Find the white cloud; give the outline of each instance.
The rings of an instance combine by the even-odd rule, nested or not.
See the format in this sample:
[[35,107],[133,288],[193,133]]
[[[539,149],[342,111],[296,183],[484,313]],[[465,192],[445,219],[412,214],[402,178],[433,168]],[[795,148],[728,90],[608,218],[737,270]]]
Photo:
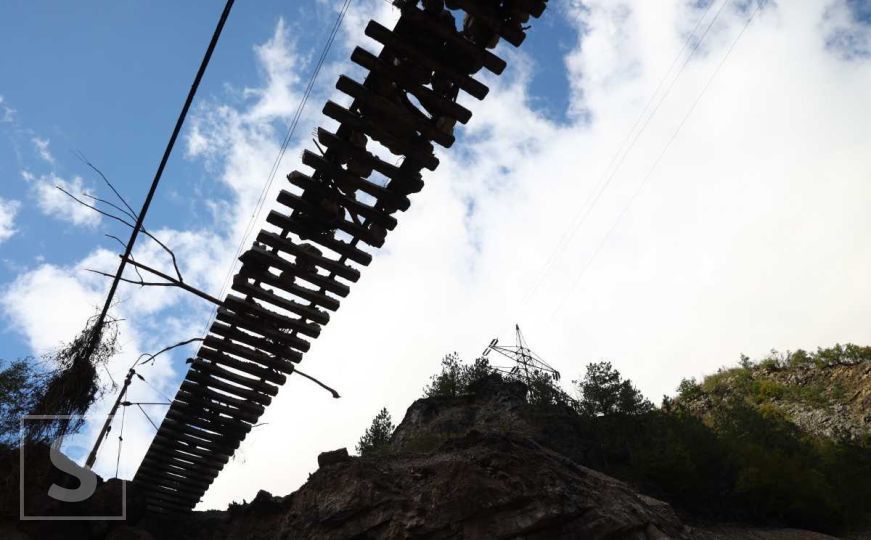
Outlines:
[[10,123],[14,122],[16,110],[7,105],[2,95],[0,95],[0,123]]
[[0,198],[0,244],[12,237],[17,231],[15,227],[15,218],[20,208],[20,202],[15,200],[9,200]]
[[38,206],[41,212],[47,216],[79,226],[94,227],[100,223],[101,219],[99,214],[74,200],[61,191],[58,187],[81,199],[83,193],[89,193],[88,188],[82,178],[77,176],[68,181],[51,172],[39,178],[37,182],[33,182],[33,192],[37,199]]
[[34,136],[31,140],[37,152],[41,159],[50,164],[54,164],[55,162],[54,158],[51,153],[49,147],[50,141],[51,140]]

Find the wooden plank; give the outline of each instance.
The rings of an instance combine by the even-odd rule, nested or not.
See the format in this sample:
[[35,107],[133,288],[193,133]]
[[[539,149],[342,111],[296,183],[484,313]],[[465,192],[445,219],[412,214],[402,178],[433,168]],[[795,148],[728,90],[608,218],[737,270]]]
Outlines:
[[146,473],[140,476],[140,480],[145,483],[145,485],[165,488],[174,490],[184,494],[201,498],[209,486],[208,484],[204,485],[201,483],[194,482],[182,477],[176,477],[169,475],[154,475]]
[[[213,351],[203,351],[202,358],[222,364],[280,385],[287,379],[281,374],[288,374],[292,372],[294,362],[298,362],[301,358],[301,353],[284,344],[276,343],[273,339],[269,339],[240,330],[249,320],[229,315],[230,312],[223,311],[220,319],[216,321],[210,329],[211,335],[205,338],[209,343],[208,347],[219,350]],[[227,356],[225,360],[221,350],[227,343],[227,339],[259,349],[263,353],[269,353],[274,356],[259,355],[255,360],[257,364],[241,361],[235,358]],[[228,318],[233,320],[228,324],[224,324]]]
[[[146,457],[149,461],[158,465],[162,460],[173,456],[177,462],[184,460],[195,462],[187,467],[193,469],[199,467],[206,469],[214,469],[219,472],[230,459],[224,456],[216,456],[206,453],[193,451],[186,446],[167,443],[162,439],[159,440],[155,439],[152,443],[151,447],[157,450],[156,454]],[[164,455],[160,457],[156,457],[162,453]]]
[[[302,162],[328,178],[332,178],[352,186],[374,197],[380,202],[386,202],[404,211],[410,206],[410,202],[406,196],[391,191],[386,188],[363,179],[347,171],[337,164],[329,162],[322,157],[305,149],[302,156]],[[353,117],[360,119],[357,115],[336,105],[339,109],[348,114],[348,118]],[[336,116],[345,116],[337,113]]]
[[[323,245],[332,251],[349,260],[365,266],[371,263],[372,255],[353,245],[332,238],[326,240],[322,240],[320,245]],[[256,240],[277,250],[287,253],[292,253],[292,250],[296,245],[288,238],[270,231],[261,230]],[[307,279],[306,280],[313,284],[336,294],[340,294],[332,290],[328,280],[322,276],[316,276],[321,279],[319,281]],[[349,291],[346,285],[346,289],[340,289]],[[281,219],[286,219],[283,215]]]
[[[308,252],[300,245],[293,242],[289,239],[280,237],[274,233],[270,233],[263,231],[267,234],[258,235],[268,239],[262,243],[298,258],[303,258],[317,266],[325,270],[350,281],[355,282],[359,280],[360,274],[359,270],[327,257]],[[277,199],[280,204],[286,204],[283,200],[289,196],[293,198],[299,198],[294,195],[282,190]]]
[[[455,119],[465,125],[472,115],[470,110],[455,102],[440,95],[431,89],[417,83],[403,71],[379,58],[360,47],[356,47],[351,56],[352,61],[378,75],[394,82],[401,88],[415,96],[422,104],[426,103],[432,108],[438,110],[445,116]],[[386,175],[382,170],[373,168]]]
[[[334,239],[330,239],[326,246],[332,251],[344,258],[364,266],[370,264],[372,260],[371,254],[351,244]],[[290,238],[265,230],[261,230],[257,237],[257,241],[283,252],[292,254],[297,246]]]
[[207,490],[209,486],[213,483],[213,479],[205,480],[198,477],[190,476],[183,471],[178,469],[174,470],[167,467],[156,469],[152,466],[138,469],[134,481],[138,481],[142,480],[150,482],[159,481],[164,478],[170,482],[174,482],[189,488]]
[[258,303],[241,298],[232,294],[228,294],[224,301],[224,305],[238,313],[246,313],[254,316],[259,319],[263,319],[264,323],[270,323],[274,325],[276,330],[284,329],[287,330],[293,330],[308,337],[317,338],[320,333],[320,326],[312,323],[309,323],[302,319],[295,319],[268,309]]
[[[162,461],[144,461],[140,466],[140,470],[147,471],[152,474],[162,474],[165,472],[171,472],[177,475],[181,475],[192,480],[210,484],[217,476],[221,469],[211,469],[200,466],[200,464],[187,463],[183,463],[171,458],[167,457]],[[163,454],[156,454],[159,456]]]
[[359,83],[341,74],[336,84],[336,88],[354,99],[356,107],[364,111],[372,111],[376,116],[389,119],[393,125],[402,126],[406,130],[419,132],[421,136],[446,148],[450,148],[455,141],[455,137],[451,134],[440,131],[436,128],[434,122],[428,117],[411,102],[403,103],[369,90]]
[[155,435],[155,439],[163,442],[167,445],[171,445],[181,449],[188,453],[216,458],[226,457],[230,459],[235,449],[215,444],[178,432],[168,429],[163,428]]
[[[413,193],[422,190],[423,182],[419,172],[411,173],[401,168],[382,160],[362,148],[357,146],[333,133],[323,128],[318,127],[317,131],[318,141],[328,148],[326,155],[333,153],[347,159],[352,159],[372,168],[393,181],[405,184],[409,187],[408,193]],[[288,175],[288,180],[293,184],[305,189],[316,189],[324,184],[322,180],[317,180],[295,171]],[[381,223],[386,227],[388,223]]]
[[266,367],[271,368],[281,373],[288,374],[293,373],[293,363],[286,359],[280,359],[266,355],[263,351],[224,339],[220,339],[214,336],[206,336],[203,344],[213,349],[217,349],[216,353],[222,355],[216,360],[216,354],[205,349],[200,356],[205,359],[214,361],[229,366],[231,362],[223,360],[233,360],[229,355],[254,362]]
[[[293,275],[340,297],[349,295],[350,289],[348,285],[336,281],[330,277],[311,272],[271,252],[254,247],[267,255],[272,266],[282,271],[287,271]],[[298,228],[287,216],[271,210],[266,221],[278,227],[295,232]],[[318,242],[331,250],[329,243],[322,240]],[[266,241],[270,239],[270,235],[260,234]]]
[[246,399],[247,401],[267,406],[271,403],[271,397],[251,389],[227,382],[219,379],[208,373],[205,373],[198,370],[190,370],[187,376],[188,379],[202,385]]
[[159,478],[167,478],[184,485],[205,490],[213,483],[213,479],[206,481],[197,476],[192,476],[191,473],[175,469],[175,470],[168,468],[156,469],[151,465],[139,468],[133,482],[152,482]]
[[468,75],[462,74],[437,59],[432,57],[426,52],[421,50],[413,45],[407,43],[385,27],[374,21],[370,21],[366,27],[365,34],[386,46],[392,48],[409,57],[411,61],[420,64],[441,74],[451,80],[467,93],[480,100],[484,98],[490,90],[487,86]]
[[258,417],[263,414],[265,410],[262,405],[250,403],[248,401],[213,390],[205,386],[186,379],[182,384],[179,391],[179,399],[182,399],[181,393],[186,392],[201,399],[209,399],[209,406],[213,402],[217,402]]
[[200,428],[200,427],[191,425],[186,422],[180,421],[170,418],[165,418],[163,424],[170,430],[174,432],[182,432],[204,440],[220,444],[236,444],[237,446],[241,439],[235,434],[225,433],[218,431],[217,432]]
[[153,453],[149,449],[149,458],[143,461],[140,467],[154,474],[164,471],[171,471],[175,474],[182,474],[186,477],[202,481],[206,481],[210,482],[214,480],[223,468],[223,464],[216,464],[203,461],[198,461],[194,463],[181,462],[180,458],[175,457],[177,454],[161,448],[158,451]]
[[[257,378],[251,378],[230,370],[224,369],[220,365],[197,358],[191,362],[191,369],[223,379],[234,383],[270,396],[276,396],[279,389],[275,386]],[[283,384],[286,380],[286,376],[281,374],[275,373],[274,375],[282,381],[277,384]],[[241,364],[247,364],[247,362],[237,361]]]
[[329,314],[314,307],[308,306],[278,295],[274,292],[259,286],[247,282],[247,279],[234,279],[232,284],[231,289],[244,295],[266,303],[292,313],[321,325],[326,325],[330,319]]
[[[216,319],[221,322],[234,326],[247,332],[251,332],[269,339],[277,347],[283,348],[281,353],[284,358],[273,358],[274,362],[270,364],[263,364],[284,373],[289,373],[293,365],[288,365],[286,361],[299,362],[301,358],[301,350],[309,348],[310,344],[297,336],[276,330],[268,321],[264,321],[246,313],[234,312],[225,308],[218,308]],[[262,350],[267,350],[259,346],[257,347]],[[239,341],[243,341],[240,335]]]
[[227,340],[210,335],[203,341],[204,348],[215,349],[217,351],[203,350],[199,356],[207,360],[211,360],[229,366],[234,358],[247,360],[275,370],[281,373],[288,374],[292,373],[293,363],[285,359],[279,359],[269,356],[260,350]]
[[156,445],[154,444],[150,445],[142,463],[159,470],[163,468],[165,464],[175,466],[176,468],[189,469],[193,470],[200,467],[205,475],[206,472],[217,474],[222,468],[224,463],[217,463],[206,461],[198,461],[196,456],[180,452],[173,448],[166,447],[161,441]]
[[255,423],[259,420],[260,414],[255,414],[246,410],[242,410],[227,405],[222,402],[214,402],[206,399],[202,396],[198,394],[193,394],[185,390],[180,390],[176,398],[179,401],[186,403],[191,406],[191,410],[209,411],[220,414],[251,423]]
[[[507,62],[488,50],[480,48],[465,37],[454,26],[453,28],[440,24],[429,15],[418,9],[403,10],[402,18],[420,31],[437,36],[445,41],[452,57],[463,56],[472,57],[477,63],[496,75],[502,74],[507,66]],[[521,43],[525,36],[521,36],[508,30],[513,40],[519,38]],[[462,7],[463,11],[469,11]]]
[[[352,196],[346,195],[337,189],[322,181],[317,181],[302,173],[295,171],[288,176],[288,180],[293,184],[302,188],[306,191],[316,193],[322,196],[335,199],[338,205],[353,214],[364,218],[369,222],[375,223],[389,230],[394,229],[397,224],[396,219],[377,208],[364,204]],[[293,201],[285,202],[286,198],[293,193],[282,190],[276,199],[279,203],[292,207]]]
[[[170,472],[177,476],[182,476],[194,482],[206,483],[211,484],[223,468],[223,465],[217,466],[203,462],[199,462],[195,464],[179,465],[177,461],[171,461],[168,457],[163,461],[143,461],[140,467],[145,474],[153,476],[161,476]],[[133,481],[139,481],[137,476]]]
[[[327,116],[349,127],[363,132],[386,147],[394,154],[398,153],[430,170],[435,170],[439,162],[432,153],[432,146],[422,137],[416,136],[412,138],[399,138],[386,131],[370,118],[361,116],[331,101],[327,101],[322,111]],[[372,189],[370,185],[362,184],[356,188],[369,193],[368,189]]]
[[515,26],[510,25],[503,22],[504,14],[490,5],[476,0],[453,0],[458,7],[475,18],[485,22],[490,27],[498,34],[513,46],[518,47],[522,44],[526,37],[526,33]]
[[295,284],[291,284],[287,281],[270,273],[262,274],[258,277],[261,282],[280,289],[299,297],[315,305],[331,311],[336,311],[340,304],[338,300],[316,290],[306,288]]
[[198,405],[194,404],[192,405],[176,400],[167,412],[167,416],[176,420],[196,425],[201,428],[232,435],[241,438],[250,431],[251,425],[239,419],[222,416],[214,412],[207,411]]
[[[373,247],[381,247],[383,244],[383,239],[374,237],[370,230],[363,226],[348,220],[343,217],[329,224],[329,228],[334,228],[343,231]],[[317,218],[326,220],[327,218],[324,211],[320,208],[311,204],[302,198],[285,190],[278,195],[278,202],[292,209]]]
[[165,436],[158,433],[155,439],[153,440],[152,445],[159,445],[165,450],[178,453],[182,452],[190,455],[196,460],[196,464],[204,463],[216,467],[222,467],[228,462],[230,457],[225,454],[215,453],[205,449],[175,441],[169,439]]

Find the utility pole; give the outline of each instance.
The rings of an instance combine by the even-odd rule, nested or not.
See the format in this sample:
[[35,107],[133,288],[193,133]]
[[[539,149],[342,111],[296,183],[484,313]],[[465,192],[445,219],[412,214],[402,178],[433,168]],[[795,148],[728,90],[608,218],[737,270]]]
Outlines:
[[92,332],[82,358],[88,362],[100,340],[102,328],[126,266],[131,260],[132,251],[139,234],[163,173],[196,93],[213,53],[235,0],[227,0],[223,11],[195,77],[166,147],[140,212],[136,216],[136,222],[126,246],[118,268],[111,284],[103,307],[92,328]]
[[92,468],[96,460],[97,454],[102,442],[110,430],[111,423],[125,395],[135,373],[132,367],[126,375],[122,388],[110,412],[86,461],[85,466],[88,470]]

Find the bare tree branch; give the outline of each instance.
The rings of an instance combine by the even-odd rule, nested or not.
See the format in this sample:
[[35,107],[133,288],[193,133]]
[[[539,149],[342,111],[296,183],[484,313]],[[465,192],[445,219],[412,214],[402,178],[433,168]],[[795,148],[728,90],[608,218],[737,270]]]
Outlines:
[[134,216],[134,220],[138,218],[138,215],[119,192],[115,188],[113,185],[101,171],[87,159],[81,151],[78,151],[78,157],[88,166],[100,175],[100,176],[113,192],[129,211],[129,215]]
[[[162,287],[178,286],[174,283],[158,282],[147,282],[140,279],[139,281],[133,280],[126,278],[121,277],[120,280],[121,281],[142,286],[164,286]],[[114,275],[97,270],[91,269],[84,269],[90,272],[110,278],[114,278]]]
[[[126,248],[126,246],[121,239],[113,235],[105,234],[106,237],[116,240],[120,244],[122,248]],[[134,266],[133,268],[140,280],[144,281],[144,277],[141,274],[138,268]],[[130,256],[130,260],[134,260],[132,254]]]
[[172,277],[158,270],[151,268],[144,264],[136,261],[130,260],[129,263],[161,278],[162,278],[178,287],[183,289],[196,295],[218,306],[223,306],[223,302],[212,296]]
[[124,209],[115,204],[100,198],[93,196],[86,192],[83,192],[82,195],[95,201],[103,203],[117,210],[128,217],[135,221],[137,219],[135,215]]
[[331,393],[333,398],[337,399],[341,397],[337,391],[331,388],[317,379],[309,375],[302,372],[298,369],[294,369],[293,373],[300,375],[308,379],[317,384]]
[[[57,184],[56,188],[77,202],[105,216],[116,220],[132,229],[135,226],[122,218],[110,213],[104,211],[78,198],[61,187]],[[153,240],[170,255],[179,282],[183,282],[183,278],[177,264],[177,260],[173,251],[143,227],[142,226],[141,232]]]
[[163,353],[173,349],[179,347],[195,342],[204,342],[203,338],[192,338],[187,340],[186,340],[164,348],[156,353],[152,354],[144,353],[139,357],[134,365],[134,367],[139,364],[143,357],[147,356],[149,358],[146,360],[141,362],[141,365],[144,365],[155,360],[156,357]]

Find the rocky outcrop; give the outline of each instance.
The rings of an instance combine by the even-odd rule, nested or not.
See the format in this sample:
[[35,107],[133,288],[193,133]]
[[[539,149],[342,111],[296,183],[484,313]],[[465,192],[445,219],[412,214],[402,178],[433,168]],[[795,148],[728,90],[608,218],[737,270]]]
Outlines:
[[498,435],[473,432],[445,441],[435,453],[405,453],[373,458],[357,458],[348,463],[321,469],[312,476],[304,487],[288,498],[283,526],[288,535],[292,531],[300,538],[525,538],[533,539],[588,538],[636,540],[686,537],[683,526],[667,504],[637,494],[623,483],[581,466],[527,439],[508,434]]
[[530,436],[536,431],[529,423],[525,414],[527,388],[523,383],[502,381],[498,376],[485,378],[473,384],[468,394],[456,397],[433,397],[416,400],[408,409],[403,419],[394,431],[390,444],[392,452],[426,452],[435,450],[442,442],[465,435],[474,430],[480,433],[513,434],[517,436]]
[[720,401],[735,398],[743,399],[758,407],[764,405],[779,411],[804,432],[821,437],[838,439],[843,438],[858,440],[871,434],[871,361],[857,363],[818,367],[805,365],[792,367],[776,367],[763,365],[723,371],[709,378],[702,386],[702,391],[688,399],[678,401],[682,406],[703,417],[718,407]]
[[[629,485],[581,465],[541,443],[546,431],[538,423],[541,417],[529,414],[525,385],[505,382],[495,377],[477,383],[470,394],[458,397],[420,399],[410,406],[386,450],[377,455],[365,457],[349,456],[345,448],[318,455],[318,469],[299,490],[281,498],[262,491],[249,503],[231,504],[227,511],[197,512],[183,519],[167,520],[149,515],[137,524],[114,524],[110,526],[69,529],[56,524],[50,533],[67,533],[62,537],[95,540],[276,540],[353,538],[360,539],[488,539],[715,540],[737,539],[756,540],[824,540],[830,537],[804,531],[755,529],[739,527],[687,527],[667,503],[638,493]],[[54,537],[12,527],[5,529],[0,522],[1,536],[28,540]]]

